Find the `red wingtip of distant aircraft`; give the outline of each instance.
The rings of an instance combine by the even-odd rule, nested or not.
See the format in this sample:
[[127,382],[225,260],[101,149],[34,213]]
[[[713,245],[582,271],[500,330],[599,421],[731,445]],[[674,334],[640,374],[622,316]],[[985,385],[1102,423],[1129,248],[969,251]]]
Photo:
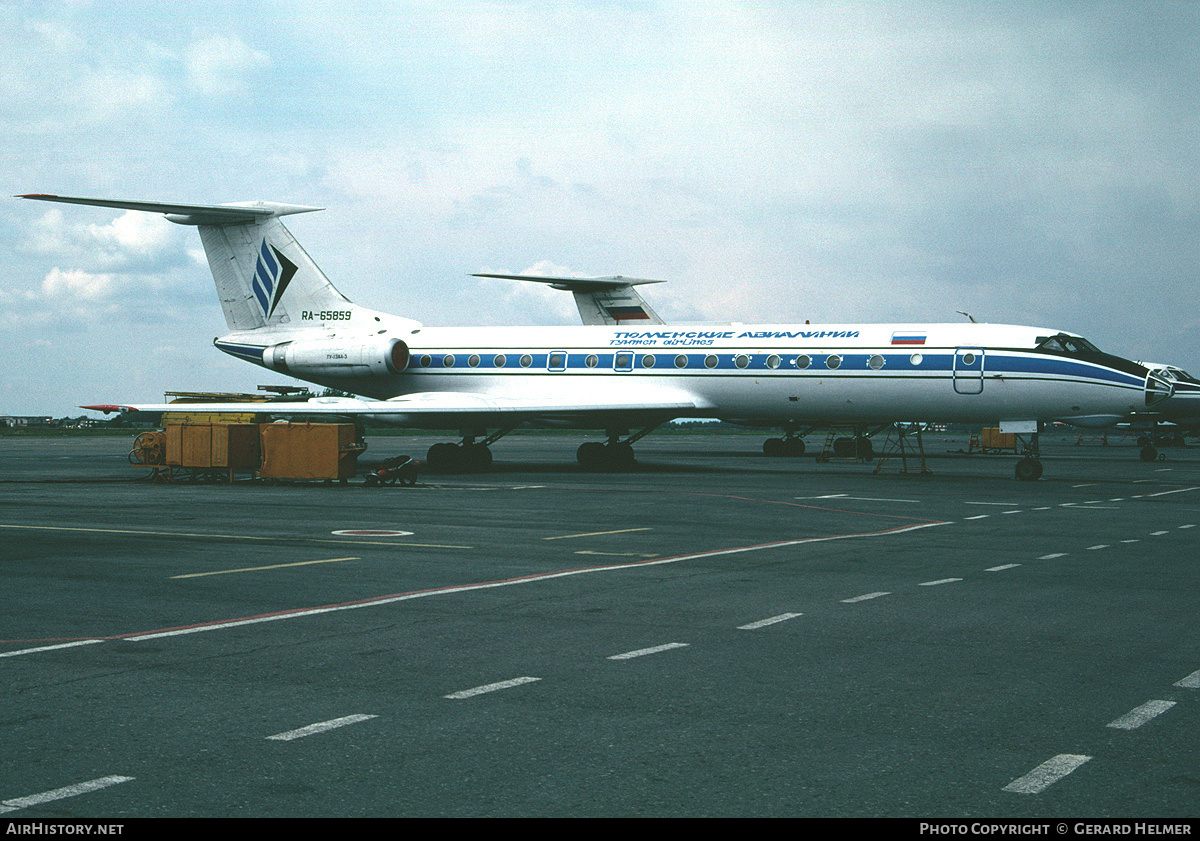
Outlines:
[[81,406],[80,408],[107,413],[126,411],[130,411],[132,407],[117,405],[91,405],[87,406]]

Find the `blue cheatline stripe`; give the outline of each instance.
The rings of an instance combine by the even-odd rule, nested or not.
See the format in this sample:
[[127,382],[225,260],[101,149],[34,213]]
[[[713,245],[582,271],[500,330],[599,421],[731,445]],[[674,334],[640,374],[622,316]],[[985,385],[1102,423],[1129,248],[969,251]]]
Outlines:
[[[780,356],[780,366],[771,369],[767,364],[768,353],[724,352],[682,353],[676,348],[657,348],[645,350],[597,350],[567,353],[566,372],[601,372],[616,370],[621,373],[651,370],[675,370],[696,373],[744,372],[748,374],[773,374],[777,376],[869,376],[875,378],[891,378],[913,375],[948,374],[954,369],[954,353],[923,353],[920,364],[912,365],[909,352],[889,353],[859,352],[838,354],[843,360],[837,369],[829,369],[825,360],[835,352],[823,350],[803,354],[793,350],[774,354]],[[984,376],[1017,376],[1023,379],[1066,379],[1141,388],[1144,382],[1138,377],[1097,364],[1053,357],[995,353],[989,355],[983,371]],[[532,353],[532,364],[523,370],[519,364],[522,351],[488,349],[476,350],[457,348],[414,352],[412,369],[424,367],[458,371],[528,370],[533,373],[546,368],[548,354]],[[811,362],[807,368],[797,369],[792,360],[801,355],[809,355]],[[884,356],[885,364],[881,369],[869,369],[869,359],[876,355]],[[481,356],[481,365],[474,369],[463,363],[472,353]],[[979,377],[978,363],[968,371],[959,367],[959,373]],[[505,364],[498,369],[492,360],[497,353],[505,355]],[[654,365],[647,369],[641,362],[647,354],[655,357]],[[735,360],[742,355],[749,357],[748,367],[739,368]],[[687,364],[681,368],[675,365],[675,358],[680,355],[687,357]],[[629,363],[618,368],[616,362],[617,355],[629,357]],[[446,355],[455,355],[455,364],[446,367],[442,361]],[[588,367],[585,360],[592,355],[597,356],[597,366]],[[430,365],[422,366],[419,360],[423,354],[431,356]],[[709,356],[717,356],[717,364],[711,368],[705,364]]]
[[256,362],[261,362],[263,352],[265,348],[260,346],[240,345],[219,342],[215,344],[219,350],[241,358]]

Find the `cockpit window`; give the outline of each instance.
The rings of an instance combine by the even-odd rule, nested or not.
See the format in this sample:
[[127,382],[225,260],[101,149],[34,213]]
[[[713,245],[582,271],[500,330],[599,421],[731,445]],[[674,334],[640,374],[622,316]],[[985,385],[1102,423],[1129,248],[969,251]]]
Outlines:
[[1037,345],[1038,350],[1076,355],[1101,353],[1097,347],[1087,340],[1080,337],[1061,334],[1044,338]]
[[1159,372],[1168,378],[1173,380],[1194,383],[1200,383],[1200,380],[1190,374],[1184,370],[1176,367],[1171,366],[1166,368]]

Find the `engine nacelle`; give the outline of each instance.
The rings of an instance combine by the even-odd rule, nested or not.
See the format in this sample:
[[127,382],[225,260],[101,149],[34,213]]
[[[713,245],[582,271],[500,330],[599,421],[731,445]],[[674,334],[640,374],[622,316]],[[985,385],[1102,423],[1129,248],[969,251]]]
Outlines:
[[346,377],[367,376],[382,376],[401,373],[407,368],[411,354],[405,342],[397,338],[372,337],[359,341],[352,338],[340,338],[301,340],[280,343],[264,349],[262,359],[265,367],[285,374]]

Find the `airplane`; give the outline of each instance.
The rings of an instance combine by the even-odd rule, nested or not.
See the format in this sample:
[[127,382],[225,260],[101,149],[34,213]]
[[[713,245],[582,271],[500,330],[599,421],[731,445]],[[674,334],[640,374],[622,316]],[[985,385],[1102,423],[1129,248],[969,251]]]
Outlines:
[[[1160,389],[1152,400],[1158,404],[1158,411],[1138,410],[1125,417],[1113,428],[1143,432],[1138,441],[1140,460],[1153,461],[1163,458],[1153,444],[1183,445],[1184,435],[1200,435],[1200,380],[1178,366],[1161,363],[1135,360],[1158,378],[1168,381],[1170,401],[1162,406],[1163,395]],[[619,323],[607,307],[610,293],[620,295],[622,304],[632,301],[641,306],[629,307],[632,319],[653,318],[652,323],[665,324],[633,288],[634,284],[663,282],[631,279],[620,277],[586,279],[530,276],[514,274],[477,274],[472,276],[543,282],[554,288],[573,292],[584,324]],[[796,457],[805,454],[804,436],[820,428],[819,424],[794,422],[784,428],[784,438],[767,438],[762,448],[765,455],[776,457]],[[854,436],[834,439],[834,453],[873,456],[871,443],[861,424],[854,427]],[[972,323],[979,323],[971,313],[959,310]],[[768,421],[748,424],[757,427],[772,426]],[[919,435],[922,424],[913,424]],[[889,424],[874,431],[893,426]]]
[[[1029,482],[1042,476],[1038,437],[1039,425],[1056,420],[1091,429],[1109,426],[1137,410],[1164,404],[1174,394],[1175,384],[1131,360],[1105,353],[1077,334],[1038,327],[981,323],[664,326],[649,309],[645,325],[596,323],[567,327],[436,327],[355,304],[336,289],[283,224],[280,217],[323,209],[269,202],[197,205],[29,194],[20,198],[163,214],[169,221],[198,228],[230,332],[213,340],[218,350],[278,373],[354,395],[271,405],[271,414],[357,418],[411,428],[460,430],[461,442],[432,445],[427,457],[431,469],[486,469],[492,463],[490,445],[523,423],[604,431],[606,441],[583,442],[575,456],[584,469],[615,469],[633,464],[633,442],[675,417],[712,417],[742,424],[795,428],[804,423],[825,426],[865,426],[907,420],[996,424],[1031,435],[1032,450],[1016,464],[1015,477]],[[179,409],[179,404],[107,404],[83,408],[105,411],[160,413]],[[583,294],[622,289],[622,277],[574,280]],[[205,403],[211,412],[262,412],[264,403]]]

